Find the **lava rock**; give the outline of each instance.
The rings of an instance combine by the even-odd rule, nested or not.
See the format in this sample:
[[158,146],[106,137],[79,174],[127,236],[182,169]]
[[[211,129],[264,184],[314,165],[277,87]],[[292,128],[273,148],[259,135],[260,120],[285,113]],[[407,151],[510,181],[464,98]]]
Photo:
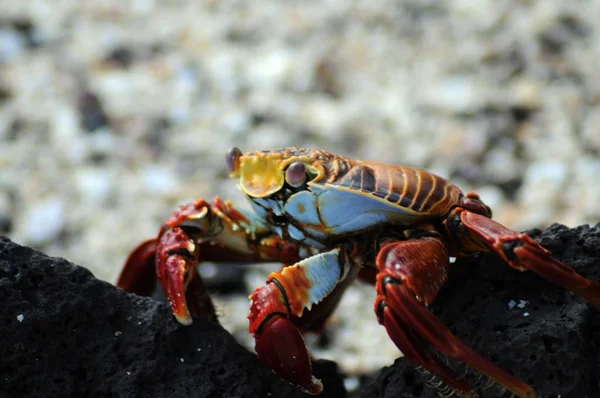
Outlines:
[[[24,396],[65,397],[73,396],[266,397],[308,397],[276,377],[219,326],[198,319],[189,327],[178,326],[166,305],[150,299],[127,294],[107,283],[98,280],[86,269],[15,244],[6,238],[0,238],[0,297],[4,298],[0,316],[0,397]],[[453,332],[487,358],[533,386],[538,394],[545,397],[599,397],[600,313],[579,297],[528,272],[522,273],[513,270],[493,255],[483,254],[459,260],[452,267],[448,282],[430,308]],[[556,224],[544,231],[534,230],[529,233],[558,258],[592,280],[600,281],[600,227],[583,226],[573,229]],[[394,365],[383,369],[377,378],[360,391],[360,397],[437,397],[437,392],[424,384],[430,376],[420,374],[409,361],[399,358]],[[336,364],[328,361],[315,361],[315,373],[325,384],[324,397],[345,397],[346,392]],[[478,392],[484,397],[501,396],[501,392],[493,387]]]
[[[148,298],[128,294],[105,282],[97,280],[87,269],[74,265],[63,259],[53,258],[0,237],[0,296],[2,300],[0,315],[0,397],[207,397],[302,397],[309,396],[279,379],[219,326],[197,318],[191,326],[182,327],[176,323],[167,305]],[[346,392],[336,364],[329,361],[315,361],[314,372],[325,384],[324,397],[344,397]]]
[[[448,281],[431,306],[432,311],[452,332],[487,358],[532,386],[540,397],[600,397],[600,312],[581,298],[562,288],[549,283],[531,272],[520,272],[513,270],[493,254],[481,254],[456,261],[451,270]],[[600,223],[593,227],[585,226],[571,229],[555,223],[545,231],[535,230],[528,232],[557,258],[572,267],[583,276],[594,281],[600,281]],[[420,374],[412,363],[401,357],[390,367],[384,368],[374,381],[361,390],[362,397],[438,397],[436,390],[424,384],[432,375]],[[481,385],[476,391],[483,397],[503,396],[497,385],[484,390]]]

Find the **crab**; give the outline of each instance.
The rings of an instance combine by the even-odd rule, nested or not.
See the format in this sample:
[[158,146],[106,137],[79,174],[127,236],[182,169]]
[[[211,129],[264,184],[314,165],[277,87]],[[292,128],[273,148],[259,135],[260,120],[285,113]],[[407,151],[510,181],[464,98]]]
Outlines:
[[441,359],[442,355],[462,362],[519,397],[536,397],[533,388],[483,357],[450,332],[428,309],[447,278],[451,257],[465,256],[478,252],[493,252],[514,269],[533,271],[550,282],[565,287],[600,310],[600,285],[583,277],[555,258],[530,236],[515,232],[492,220],[492,212],[476,193],[463,193],[457,186],[425,170],[370,161],[353,160],[321,150],[292,148],[244,153],[234,147],[225,154],[228,169],[249,202],[253,212],[241,210],[217,197],[210,202],[202,199],[182,205],[163,223],[157,236],[142,243],[129,255],[117,283],[123,290],[149,296],[159,280],[175,317],[181,325],[189,325],[194,317],[216,321],[215,308],[196,268],[200,262],[279,262],[284,264],[282,270],[269,275],[265,285],[257,288],[250,296],[249,332],[254,335],[256,355],[279,377],[311,394],[320,394],[323,384],[313,376],[310,356],[303,338],[304,333],[321,330],[349,285],[359,278],[374,283],[377,294],[374,305],[376,318],[405,357],[443,382],[447,392],[468,397],[475,396],[474,387]]

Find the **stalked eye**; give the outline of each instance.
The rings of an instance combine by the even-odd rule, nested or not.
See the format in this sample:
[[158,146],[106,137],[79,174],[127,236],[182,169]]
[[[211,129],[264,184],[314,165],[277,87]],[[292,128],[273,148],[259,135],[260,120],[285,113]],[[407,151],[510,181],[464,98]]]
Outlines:
[[304,163],[297,161],[290,164],[286,171],[286,180],[288,184],[295,188],[299,187],[303,185],[306,179],[306,169]]
[[229,149],[226,154],[226,160],[227,166],[230,172],[235,172],[239,167],[239,159],[242,155],[242,153],[240,149],[236,147],[232,147],[234,148]]

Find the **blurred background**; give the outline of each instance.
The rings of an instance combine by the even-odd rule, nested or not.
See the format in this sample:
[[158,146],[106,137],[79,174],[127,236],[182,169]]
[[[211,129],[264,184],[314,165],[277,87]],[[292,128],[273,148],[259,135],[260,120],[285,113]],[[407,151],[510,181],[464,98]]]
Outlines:
[[[549,226],[553,221],[572,226],[600,222],[600,1],[459,0],[455,1],[260,1],[137,0],[133,1],[37,0],[0,0],[0,233],[18,242],[85,266],[101,279],[114,282],[124,258],[138,242],[155,234],[160,224],[179,203],[218,195],[246,205],[226,171],[223,153],[233,145],[245,150],[270,149],[291,145],[326,149],[346,156],[422,167],[452,180],[466,191],[475,189],[494,210],[495,219],[516,230]],[[372,314],[373,288],[360,285],[350,291],[322,338],[310,340],[316,356],[336,359],[349,375],[367,373],[391,362],[399,355]],[[264,283],[266,269],[253,267],[249,273],[233,266],[223,273],[209,265],[203,271],[208,279],[213,278],[223,322],[242,342],[253,346],[247,329],[248,291]]]

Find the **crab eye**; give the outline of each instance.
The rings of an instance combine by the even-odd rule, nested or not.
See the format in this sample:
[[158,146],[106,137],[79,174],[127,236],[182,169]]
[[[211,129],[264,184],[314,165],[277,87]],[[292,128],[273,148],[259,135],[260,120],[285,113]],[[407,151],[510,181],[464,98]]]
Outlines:
[[297,161],[290,164],[286,171],[286,180],[288,184],[295,188],[299,187],[303,185],[306,179],[306,169],[304,163]]
[[239,159],[242,155],[242,153],[240,149],[236,147],[232,147],[234,148],[229,149],[226,154],[226,160],[227,166],[230,172],[234,172],[238,169],[239,165]]

